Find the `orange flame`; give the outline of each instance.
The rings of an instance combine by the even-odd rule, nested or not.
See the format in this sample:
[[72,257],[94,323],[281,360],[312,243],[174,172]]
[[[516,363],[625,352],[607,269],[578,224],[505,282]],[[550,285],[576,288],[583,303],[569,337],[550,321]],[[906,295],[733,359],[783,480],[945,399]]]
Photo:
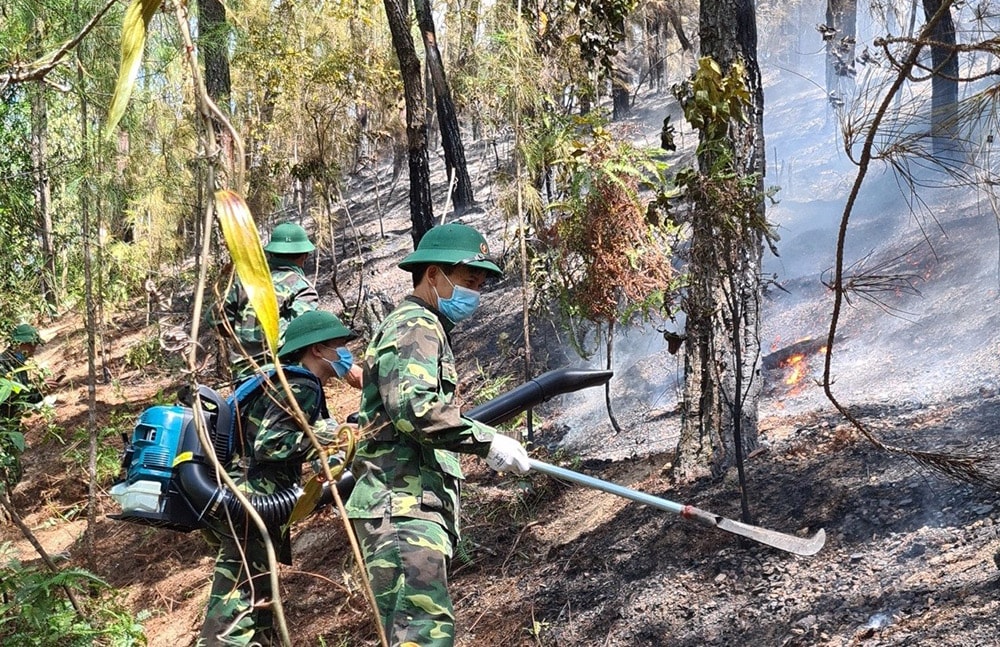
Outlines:
[[804,361],[806,355],[802,354],[796,354],[787,358],[782,364],[785,367],[790,369],[784,380],[785,385],[795,385],[804,377],[807,367]]

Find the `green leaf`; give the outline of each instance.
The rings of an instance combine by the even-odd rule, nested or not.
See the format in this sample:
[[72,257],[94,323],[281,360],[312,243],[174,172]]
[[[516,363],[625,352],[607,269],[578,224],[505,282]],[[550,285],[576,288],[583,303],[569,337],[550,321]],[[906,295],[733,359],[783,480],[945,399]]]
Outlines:
[[215,195],[215,206],[225,240],[240,280],[257,317],[272,356],[277,354],[279,323],[277,301],[271,276],[257,229],[249,209],[242,197],[231,190],[218,190]]
[[108,117],[104,132],[106,137],[110,136],[120,121],[128,104],[138,73],[141,63],[148,25],[161,4],[161,0],[133,0],[125,14],[122,26],[121,59],[119,74],[108,112]]
[[25,438],[23,433],[16,431],[10,431],[5,433],[9,441],[14,447],[18,454],[22,454],[26,448]]

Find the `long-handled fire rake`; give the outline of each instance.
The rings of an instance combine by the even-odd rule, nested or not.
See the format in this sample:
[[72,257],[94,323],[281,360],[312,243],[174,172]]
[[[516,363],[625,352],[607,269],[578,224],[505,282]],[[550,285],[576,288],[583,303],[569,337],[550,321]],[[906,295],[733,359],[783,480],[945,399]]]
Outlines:
[[657,509],[673,513],[706,526],[717,528],[793,554],[808,556],[815,554],[822,548],[825,542],[825,531],[821,529],[808,539],[747,524],[726,518],[690,505],[681,504],[540,461],[529,458],[531,469],[545,474],[626,498]]
[[[811,537],[805,538],[779,532],[732,520],[692,506],[681,504],[530,458],[530,469],[558,478],[596,489],[665,511],[673,513],[706,526],[713,527],[796,555],[809,556],[818,552],[825,543],[825,531],[821,528]],[[467,412],[467,417],[492,425],[500,424],[527,409],[558,395],[606,383],[612,375],[611,371],[560,369],[544,374]]]

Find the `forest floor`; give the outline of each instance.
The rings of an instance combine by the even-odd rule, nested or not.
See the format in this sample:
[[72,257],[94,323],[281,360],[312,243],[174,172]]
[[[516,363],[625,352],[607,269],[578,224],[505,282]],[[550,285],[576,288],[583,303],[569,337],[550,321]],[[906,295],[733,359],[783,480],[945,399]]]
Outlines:
[[[1000,645],[1000,576],[994,556],[1000,543],[997,492],[930,474],[905,457],[875,450],[828,406],[782,408],[795,397],[781,368],[766,371],[760,430],[763,447],[749,458],[746,468],[751,510],[759,526],[805,537],[825,529],[827,545],[813,557],[794,557],[608,494],[573,486],[533,473],[521,478],[497,475],[473,457],[465,461],[464,542],[452,565],[450,586],[457,611],[459,646],[597,645],[626,646],[930,645],[957,646]],[[66,375],[57,391],[54,419],[30,418],[24,479],[14,492],[15,505],[47,551],[66,564],[88,568],[122,592],[129,607],[150,614],[144,622],[150,646],[173,647],[190,644],[199,630],[214,558],[201,537],[111,521],[104,516],[118,510],[102,491],[92,547],[83,545],[86,472],[80,459],[88,421],[85,342],[79,314],[67,313],[45,328],[41,362]],[[574,406],[559,398],[539,408],[535,455],[609,481],[737,519],[740,510],[735,476],[680,485],[671,481],[669,441],[676,434],[677,412],[616,411],[630,439],[624,445],[602,421],[593,421],[599,438],[584,448],[564,448],[565,418]],[[281,567],[282,597],[295,646],[378,644],[340,519],[326,510],[293,528],[294,567]],[[951,447],[992,456],[1000,423],[1000,388],[954,375],[959,386],[932,398],[861,398],[856,413],[893,443],[930,448]],[[109,332],[111,383],[97,385],[96,425],[129,431],[136,414],[177,387],[182,375],[176,367],[128,365],[125,354],[158,334],[141,306],[116,316]],[[485,392],[503,391],[497,378],[520,371],[520,292],[512,279],[486,293],[481,317],[455,332],[467,404]],[[379,217],[358,191],[351,204],[367,260],[363,272],[368,288],[396,300],[406,291],[406,277],[393,267],[410,245],[405,199],[400,188]],[[534,339],[541,364],[551,368],[567,362],[554,327],[541,325]],[[497,250],[512,240],[502,220],[479,211],[462,219],[485,230]],[[0,532],[0,543],[27,563],[39,559],[27,541],[9,524]],[[334,412],[344,416],[355,407],[356,393],[337,386],[331,394]],[[319,284],[326,304],[338,311],[324,279]],[[345,295],[354,288],[343,264],[340,271]],[[589,399],[603,404],[603,392],[596,389]],[[628,445],[623,454],[602,449]]]

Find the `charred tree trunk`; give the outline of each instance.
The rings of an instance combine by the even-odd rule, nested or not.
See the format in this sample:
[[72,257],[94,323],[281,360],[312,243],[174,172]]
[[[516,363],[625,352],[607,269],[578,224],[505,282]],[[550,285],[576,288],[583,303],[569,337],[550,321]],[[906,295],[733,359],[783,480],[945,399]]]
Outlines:
[[450,187],[454,183],[451,198],[456,213],[462,213],[474,204],[474,196],[465,156],[457,115],[437,43],[435,29],[429,0],[416,0],[415,6],[424,44],[426,62],[433,88],[439,128]]
[[[687,480],[710,474],[719,475],[734,464],[742,471],[742,457],[758,445],[757,410],[761,387],[759,327],[760,263],[762,256],[762,233],[758,228],[763,218],[763,173],[764,169],[763,94],[756,54],[756,30],[753,0],[720,0],[714,3],[702,3],[700,22],[702,55],[713,57],[727,74],[737,60],[744,62],[751,99],[747,123],[731,120],[727,145],[732,156],[729,170],[741,178],[754,178],[755,190],[747,213],[718,214],[696,203],[692,229],[691,286],[684,306],[687,314],[687,339],[685,357],[684,412],[676,464],[678,478]],[[719,160],[709,151],[698,154],[703,176],[707,176]]]
[[[958,60],[955,53],[956,37],[955,28],[951,12],[950,2],[946,2],[949,6],[945,8],[941,18],[933,25],[931,53],[933,75],[932,86],[931,134],[934,155],[953,157],[959,148],[956,128],[958,97]],[[922,0],[926,19],[930,20],[942,7],[942,0]]]
[[664,43],[661,37],[664,31],[661,18],[648,10],[645,17],[645,43],[647,63],[649,68],[650,86],[658,92],[662,91],[664,85],[666,52]]
[[833,97],[841,97],[847,89],[853,87],[855,74],[857,0],[827,0],[826,21],[827,30],[822,33],[826,48],[826,78],[828,94]]
[[435,120],[435,108],[436,104],[433,83],[431,77],[430,68],[425,57],[425,64],[423,69],[424,81],[424,95],[426,100],[425,107],[425,122],[427,125],[427,146],[429,151],[436,148],[440,139],[439,132]]
[[688,53],[692,48],[692,44],[685,33],[681,19],[681,15],[677,6],[672,5],[668,5],[664,8],[669,23],[672,27],[680,45],[683,51]]
[[409,201],[414,247],[418,244],[423,235],[433,227],[434,223],[430,186],[430,176],[427,146],[427,126],[424,116],[425,100],[421,76],[421,69],[410,33],[407,6],[399,0],[383,0],[395,50],[398,58],[403,85],[406,110],[406,125],[410,183]]
[[616,121],[627,117],[631,109],[631,75],[624,60],[617,61],[612,72],[612,97],[613,103],[612,120]]

